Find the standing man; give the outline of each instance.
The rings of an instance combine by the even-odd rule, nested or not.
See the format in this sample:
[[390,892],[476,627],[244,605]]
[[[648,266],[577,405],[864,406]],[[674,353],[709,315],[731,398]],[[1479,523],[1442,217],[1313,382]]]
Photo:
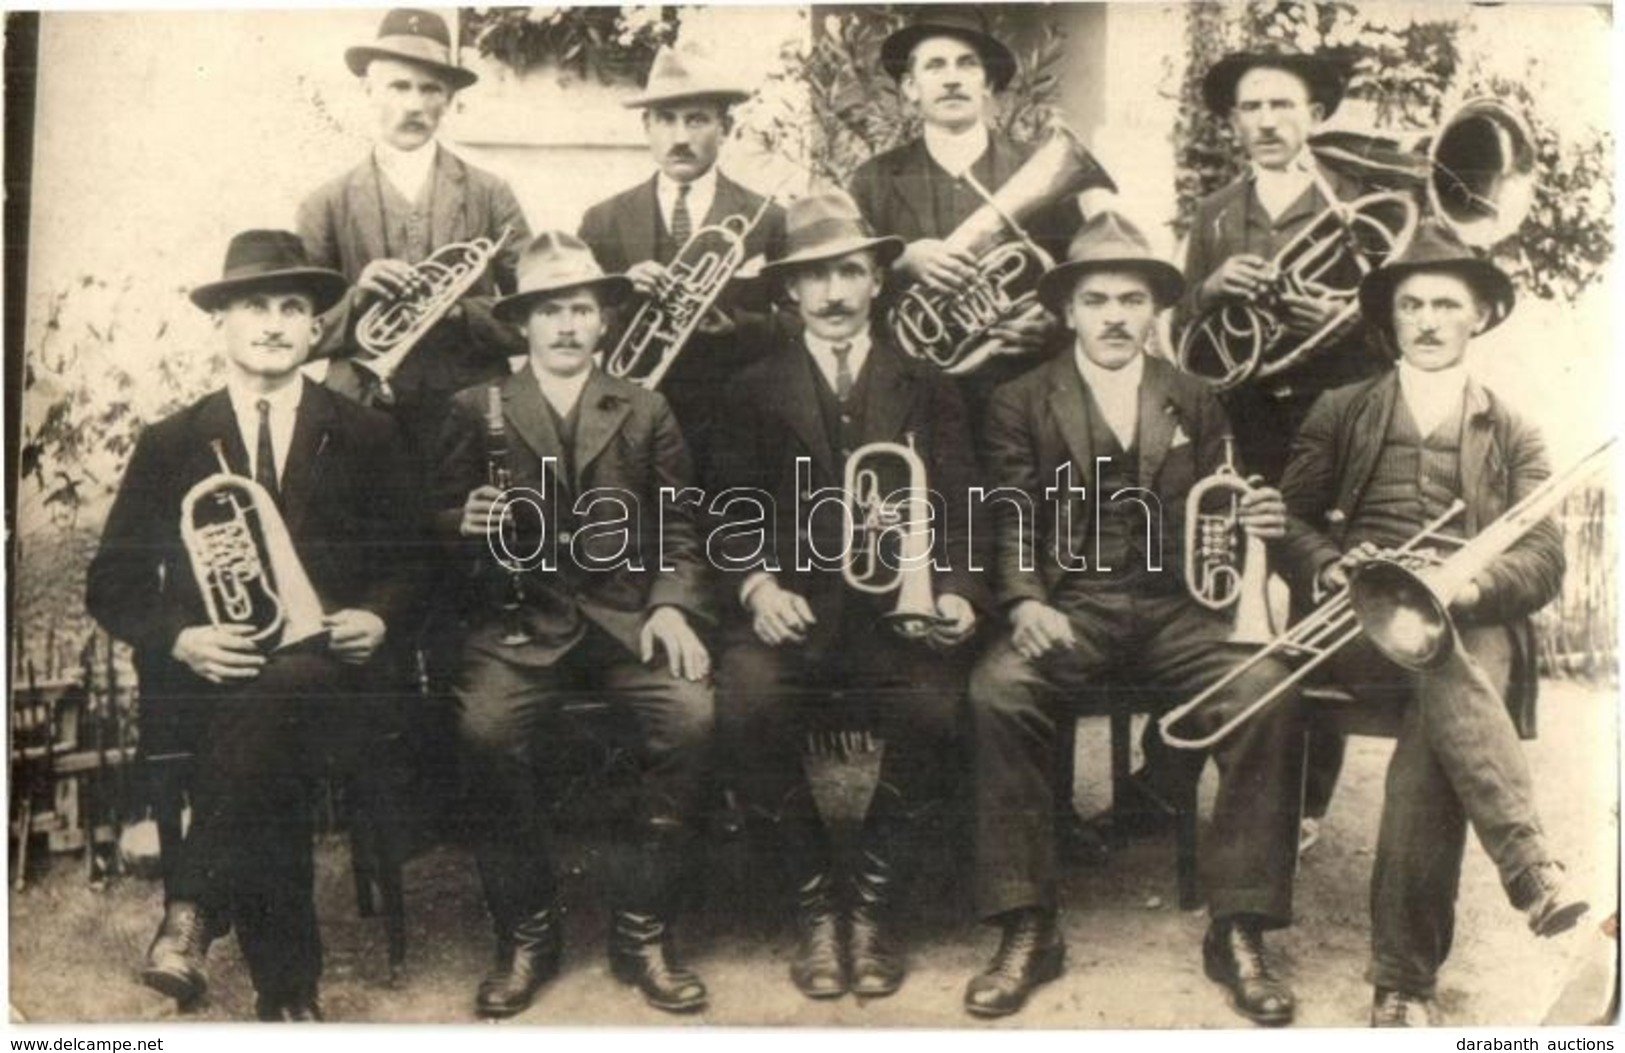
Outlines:
[[[964,1001],[968,1012],[990,1018],[1018,1012],[1036,986],[1060,975],[1065,950],[1058,925],[1054,820],[1056,739],[1068,695],[1092,689],[1108,670],[1186,698],[1215,682],[1237,663],[1230,618],[1195,602],[1179,557],[1166,569],[1164,538],[1182,538],[1188,491],[1223,464],[1228,422],[1206,384],[1143,352],[1157,311],[1177,301],[1183,285],[1176,268],[1152,256],[1141,233],[1113,212],[1090,219],[1074,242],[1067,263],[1046,274],[1039,293],[1075,334],[1075,348],[995,392],[986,431],[991,483],[1025,500],[995,502],[996,597],[1011,630],[982,657],[970,680],[976,802],[976,898],[980,916],[1002,927],[1001,945],[987,969],[970,981]],[[1290,924],[1302,756],[1302,724],[1295,698],[1266,711],[1214,749],[1221,785],[1203,860],[1211,920],[1202,948],[1206,974],[1230,989],[1237,1010],[1261,1024],[1283,1025],[1294,1017],[1294,996],[1264,960],[1263,932]],[[1239,524],[1255,537],[1276,538],[1284,532],[1285,511],[1278,491],[1257,485],[1239,501]],[[1211,717],[1217,725],[1287,673],[1279,663],[1263,662],[1219,698]]]
[[[415,457],[428,456],[452,395],[463,387],[506,374],[508,357],[524,354],[523,343],[491,314],[492,298],[513,288],[515,261],[530,232],[516,198],[505,181],[464,161],[435,141],[438,128],[457,91],[476,83],[477,75],[450,62],[448,27],[439,15],[424,10],[394,9],[383,18],[376,40],[347,49],[344,60],[359,81],[377,122],[373,149],[360,164],[314,191],[300,206],[296,226],[314,262],[342,271],[355,287],[327,317],[324,350],[346,352],[330,366],[326,384],[347,396],[391,408]],[[392,376],[382,377],[368,367],[369,356],[354,344],[354,326],[371,304],[410,293],[417,284],[411,268],[446,245],[480,238],[496,240],[507,227],[512,235],[487,270],[417,345]]]
[[[1557,525],[1547,518],[1492,561],[1449,602],[1456,640],[1446,662],[1422,674],[1402,671],[1361,639],[1334,657],[1328,667],[1341,683],[1369,702],[1397,702],[1403,710],[1388,774],[1371,887],[1373,1026],[1428,1026],[1437,973],[1450,951],[1466,832],[1470,824],[1496,867],[1509,900],[1539,937],[1570,929],[1588,907],[1573,896],[1535,810],[1533,778],[1517,739],[1532,736],[1537,683],[1531,615],[1558,594],[1565,566]],[[1424,224],[1403,258],[1369,274],[1359,287],[1362,310],[1372,325],[1392,335],[1401,357],[1397,367],[1376,378],[1328,392],[1316,404],[1299,433],[1283,484],[1290,520],[1283,554],[1295,586],[1318,600],[1345,587],[1352,572],[1374,555],[1405,543],[1460,498],[1466,509],[1445,531],[1470,537],[1487,528],[1551,474],[1539,432],[1469,374],[1464,360],[1471,339],[1505,320],[1515,304],[1512,283],[1494,265],[1473,255],[1447,229]]]
[[[610,960],[615,977],[640,989],[651,1006],[673,1012],[698,1011],[707,1003],[705,986],[676,960],[669,930],[679,901],[678,881],[697,810],[713,718],[709,656],[690,623],[706,617],[703,555],[692,511],[675,496],[693,482],[688,450],[664,398],[595,369],[593,358],[607,329],[605,309],[625,298],[631,283],[600,271],[586,245],[568,233],[544,232],[519,261],[519,292],[496,303],[496,318],[521,327],[530,348],[529,366],[495,384],[501,412],[493,415],[493,386],[475,387],[457,395],[442,439],[434,485],[438,532],[463,562],[478,566],[454,690],[481,880],[496,932],[499,964],[478,988],[477,1011],[487,1017],[521,1013],[559,966],[562,942],[541,766],[547,722],[566,692],[595,691],[628,712],[638,732],[643,781],[632,829],[625,832],[612,870]],[[490,432],[501,428],[512,484],[543,517],[541,539],[516,541],[513,550],[550,546],[554,565],[521,575],[515,600],[509,574],[497,571],[495,538],[505,519],[500,492],[489,483]],[[584,513],[612,505],[622,510],[622,530],[585,526]]]
[[[800,942],[790,971],[794,983],[809,998],[883,997],[899,989],[907,968],[894,931],[896,907],[906,894],[902,868],[913,817],[952,786],[964,665],[954,647],[968,641],[976,624],[977,575],[970,573],[969,487],[976,483],[963,410],[951,383],[932,368],[904,358],[871,322],[871,308],[901,241],[872,235],[849,197],[834,191],[801,198],[789,207],[787,252],[771,261],[763,276],[781,283],[805,330],[799,337],[771,350],[740,375],[730,389],[712,467],[712,493],[766,496],[758,521],[767,534],[728,529],[717,551],[744,616],[728,633],[719,688],[719,726],[745,808],[780,824],[794,884]],[[925,486],[943,502],[929,524],[929,573],[937,618],[928,642],[903,640],[881,617],[899,597],[871,597],[848,587],[841,567],[852,551],[851,522],[863,522],[866,510],[841,499],[849,460],[861,447],[873,442],[911,443],[924,466]],[[802,772],[802,754],[809,732],[848,731],[856,725],[884,738],[877,791],[849,857],[841,859],[819,824]]]
[[[260,1020],[317,1020],[321,949],[313,897],[310,784],[327,752],[342,752],[358,733],[352,703],[377,690],[375,655],[409,606],[413,584],[399,553],[413,544],[417,510],[403,452],[387,419],[302,379],[299,369],[321,337],[320,315],[346,293],[343,275],[311,265],[296,235],[280,231],[246,231],[230,241],[222,279],[193,289],[192,302],[213,315],[226,349],[227,386],[143,431],[137,443],[88,573],[86,607],[109,633],[133,646],[142,689],[142,748],[145,754],[191,753],[193,819],[166,895],[165,916],[141,974],[143,982],[187,1005],[203,993],[210,922],[222,918],[234,927],[258,997]],[[236,497],[201,501],[196,515],[209,516],[228,499],[258,537],[291,621],[298,615],[297,567],[276,560],[282,524],[320,606],[319,632],[296,641],[277,632],[256,643],[243,625],[211,614],[225,603],[233,561],[223,566],[206,536],[183,541],[182,501],[195,484],[226,469],[261,483],[274,507],[244,508]],[[203,583],[194,576],[195,558],[212,570]],[[259,583],[239,576],[251,596]]]
[[[721,145],[733,128],[730,107],[749,98],[750,92],[733,83],[710,54],[693,44],[680,49],[665,47],[656,56],[643,94],[624,105],[642,111],[643,126],[657,171],[653,177],[591,206],[582,217],[579,233],[606,272],[625,273],[641,298],[658,298],[678,279],[671,267],[694,232],[736,216],[747,222],[763,214],[745,238],[745,261],[783,252],[784,211],[758,195],[723,175],[716,165]],[[768,306],[725,291],[660,384],[702,469],[706,464],[721,392],[750,360],[753,338],[740,333],[741,323],[752,329],[760,326]],[[641,302],[635,300],[625,311],[629,322]]]

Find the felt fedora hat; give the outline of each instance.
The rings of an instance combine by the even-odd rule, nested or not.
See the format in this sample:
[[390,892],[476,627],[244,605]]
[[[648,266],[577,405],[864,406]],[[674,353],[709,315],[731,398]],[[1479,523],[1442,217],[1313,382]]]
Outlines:
[[1381,331],[1391,333],[1393,295],[1398,285],[1408,276],[1425,272],[1454,274],[1468,283],[1479,300],[1490,312],[1484,332],[1502,323],[1512,312],[1516,300],[1514,287],[1509,277],[1491,262],[1470,250],[1450,228],[1436,221],[1422,223],[1404,252],[1399,258],[1369,272],[1361,282],[1359,289],[1362,316]]
[[1244,74],[1255,68],[1279,69],[1296,75],[1307,85],[1311,101],[1320,103],[1324,111],[1323,118],[1329,118],[1339,106],[1346,88],[1346,75],[1343,65],[1330,57],[1319,54],[1307,54],[1279,49],[1274,50],[1260,49],[1229,54],[1214,64],[1204,77],[1202,84],[1203,99],[1209,110],[1220,116],[1227,116],[1235,106],[1237,85]]
[[1128,271],[1143,275],[1150,283],[1159,309],[1171,306],[1184,292],[1184,279],[1176,267],[1154,256],[1144,235],[1130,222],[1116,212],[1104,211],[1091,217],[1078,232],[1070,244],[1066,260],[1043,276],[1036,291],[1040,300],[1049,310],[1059,315],[1083,275],[1099,271]]
[[768,261],[761,269],[761,279],[781,278],[797,265],[841,257],[857,251],[872,250],[876,252],[882,267],[888,266],[903,251],[904,243],[900,237],[876,236],[866,222],[853,199],[842,190],[826,190],[792,201],[786,209],[786,234],[784,255]]
[[373,41],[348,48],[345,53],[346,65],[356,76],[364,76],[370,62],[376,59],[388,59],[407,62],[429,68],[445,80],[454,91],[470,86],[478,80],[477,74],[454,64],[450,56],[450,37],[444,18],[433,12],[416,9],[393,9],[386,14]]
[[680,47],[663,46],[654,58],[643,93],[623,104],[626,108],[644,108],[702,99],[713,99],[726,106],[745,101],[753,94],[725,70],[711,53],[701,45],[689,41]]
[[562,231],[543,231],[532,240],[521,255],[517,265],[517,292],[497,300],[492,307],[493,314],[500,320],[511,323],[523,322],[535,301],[544,297],[583,288],[595,288],[606,307],[624,300],[632,289],[630,280],[621,275],[605,275],[586,243],[572,234]]
[[228,244],[220,280],[199,285],[190,290],[189,297],[196,306],[209,311],[220,310],[235,297],[258,290],[271,289],[300,291],[312,296],[316,313],[325,312],[344,296],[350,285],[342,273],[311,264],[301,239],[291,232],[275,230],[248,230],[235,235]]
[[982,12],[977,6],[969,4],[939,4],[924,7],[912,22],[889,35],[881,44],[880,65],[896,81],[900,81],[909,68],[909,59],[915,45],[934,36],[947,36],[961,39],[975,48],[982,58],[990,87],[995,91],[1002,91],[1014,76],[1017,66],[1015,57],[1008,47],[989,32]]

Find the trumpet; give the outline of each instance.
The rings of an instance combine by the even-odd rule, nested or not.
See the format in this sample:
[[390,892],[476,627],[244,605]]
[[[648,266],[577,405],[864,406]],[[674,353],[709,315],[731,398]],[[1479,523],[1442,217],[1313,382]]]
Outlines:
[[[487,481],[504,494],[513,486],[508,460],[508,450],[500,384],[493,383],[488,386],[486,427]],[[500,604],[503,622],[503,633],[498,642],[508,646],[518,646],[532,641],[532,637],[525,628],[521,615],[523,601],[522,568],[498,555],[496,560],[507,572],[507,584]],[[500,529],[504,534],[499,544],[491,546],[494,556],[499,548],[505,554],[509,551],[508,540],[515,532],[509,524],[505,506],[500,506],[502,513]]]
[[930,510],[924,464],[916,451],[911,433],[903,444],[877,441],[857,448],[846,461],[844,489],[848,508],[852,509],[856,535],[843,565],[843,578],[853,589],[872,594],[897,593],[897,605],[883,616],[905,639],[920,639],[948,621],[937,614],[931,581],[930,550]]
[[[1275,278],[1249,300],[1220,302],[1190,321],[1179,341],[1178,366],[1223,390],[1290,370],[1346,335],[1360,321],[1356,292],[1363,275],[1405,252],[1426,207],[1469,245],[1488,246],[1516,231],[1532,205],[1535,185],[1534,140],[1520,115],[1496,99],[1473,99],[1454,111],[1436,135],[1403,141],[1393,137],[1346,131],[1324,132],[1310,138],[1313,155],[1331,166],[1357,173],[1377,191],[1341,203],[1314,161],[1305,165],[1322,197],[1331,203],[1271,260]],[[1282,300],[1288,296],[1334,299],[1342,305],[1331,319],[1309,334],[1289,332]]]
[[899,347],[912,357],[926,361],[952,375],[967,375],[1010,348],[987,332],[996,325],[1022,315],[1037,306],[1037,282],[1055,263],[1020,224],[1051,202],[1093,188],[1118,190],[1110,175],[1068,127],[1056,121],[1047,139],[996,193],[990,193],[968,170],[960,177],[985,202],[945,239],[947,246],[977,259],[977,275],[966,291],[943,291],[918,283],[903,294],[889,312],[889,327]]
[[611,376],[632,381],[649,390],[656,388],[729,282],[746,261],[746,240],[773,204],[769,196],[752,217],[735,215],[697,230],[681,248],[669,267],[671,283],[662,295],[644,300],[614,348],[604,358],[603,368]]
[[[1276,634],[1268,603],[1268,566],[1266,544],[1262,539],[1245,532],[1240,523],[1240,499],[1253,488],[1234,468],[1233,439],[1227,435],[1224,440],[1225,459],[1215,472],[1195,485],[1188,494],[1185,521],[1185,561],[1188,591],[1197,602],[1214,611],[1235,608],[1235,627],[1229,642],[1240,644],[1263,644]],[[1217,511],[1206,510],[1216,498],[1222,503]]]
[[447,244],[413,267],[408,287],[395,297],[373,303],[356,325],[355,338],[360,348],[370,356],[364,364],[385,386],[419,341],[440,321],[447,311],[471,289],[512,234],[512,226],[505,226],[496,239],[481,238]]
[[248,627],[248,639],[280,650],[325,631],[323,607],[298,557],[285,524],[272,498],[258,482],[231,472],[219,439],[211,443],[221,469],[193,485],[183,497],[181,511],[181,535],[210,620],[213,625]]

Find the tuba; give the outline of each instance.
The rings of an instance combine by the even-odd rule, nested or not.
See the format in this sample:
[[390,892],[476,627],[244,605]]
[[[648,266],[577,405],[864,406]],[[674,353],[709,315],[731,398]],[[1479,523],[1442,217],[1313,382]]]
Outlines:
[[[1452,113],[1437,135],[1398,137],[1343,131],[1322,132],[1310,138],[1310,149],[1320,162],[1361,179],[1375,191],[1341,203],[1316,164],[1307,168],[1322,197],[1333,203],[1281,249],[1272,262],[1275,279],[1252,299],[1219,302],[1192,320],[1180,338],[1177,360],[1180,367],[1222,390],[1289,370],[1340,339],[1359,323],[1357,288],[1363,275],[1405,252],[1425,207],[1469,245],[1484,248],[1515,232],[1532,205],[1535,187],[1535,143],[1520,115],[1496,99],[1473,99]],[[1286,295],[1332,298],[1344,304],[1332,319],[1308,335],[1290,333],[1281,299]]]
[[1260,646],[1276,635],[1268,600],[1268,567],[1266,542],[1245,532],[1239,521],[1241,497],[1253,488],[1234,469],[1233,438],[1224,438],[1225,460],[1214,473],[1197,483],[1188,494],[1185,521],[1185,562],[1188,591],[1197,602],[1213,611],[1235,608],[1235,625],[1229,642]]
[[471,289],[512,234],[512,226],[506,226],[495,240],[483,238],[447,244],[413,267],[409,287],[393,298],[375,302],[362,316],[355,329],[355,341],[370,357],[363,363],[385,386],[415,346],[439,321],[447,311]]
[[919,282],[902,294],[889,313],[889,328],[900,349],[912,357],[926,361],[952,375],[970,374],[994,356],[1012,350],[987,333],[993,326],[1016,317],[1037,306],[1037,282],[1055,263],[1020,224],[1043,207],[1091,188],[1118,189],[1110,176],[1070,129],[1056,121],[1045,141],[996,193],[989,193],[967,170],[962,177],[985,202],[945,239],[947,245],[976,259],[978,273],[968,291],[943,291]]
[[772,205],[772,197],[766,198],[753,217],[735,215],[697,230],[681,248],[669,267],[671,283],[661,296],[645,299],[613,349],[604,358],[603,367],[610,376],[630,380],[649,390],[655,389],[724,289],[746,261],[746,240]]
[[920,639],[946,620],[937,615],[931,581],[931,514],[925,469],[909,435],[906,443],[874,442],[857,448],[846,461],[844,492],[847,506],[852,511],[855,534],[843,565],[843,579],[856,590],[872,594],[898,593],[895,607],[883,617],[906,639]]
[[321,603],[295,551],[286,526],[270,494],[254,480],[231,472],[219,439],[211,444],[222,469],[195,484],[182,498],[181,535],[211,623],[220,626],[243,626],[250,629],[249,639],[280,650],[325,631]]

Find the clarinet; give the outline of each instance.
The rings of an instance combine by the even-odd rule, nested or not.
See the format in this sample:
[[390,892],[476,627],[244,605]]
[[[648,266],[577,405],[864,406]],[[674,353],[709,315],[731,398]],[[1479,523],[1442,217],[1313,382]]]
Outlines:
[[[488,483],[505,494],[512,486],[512,477],[508,462],[508,448],[500,385],[494,383],[488,386],[488,405],[486,423],[486,442]],[[531,642],[532,638],[525,628],[521,616],[521,609],[524,597],[520,569],[499,557],[497,562],[509,572],[501,604],[504,631],[499,641],[506,646],[516,646]],[[505,542],[517,540],[517,530],[505,514],[499,526]]]

